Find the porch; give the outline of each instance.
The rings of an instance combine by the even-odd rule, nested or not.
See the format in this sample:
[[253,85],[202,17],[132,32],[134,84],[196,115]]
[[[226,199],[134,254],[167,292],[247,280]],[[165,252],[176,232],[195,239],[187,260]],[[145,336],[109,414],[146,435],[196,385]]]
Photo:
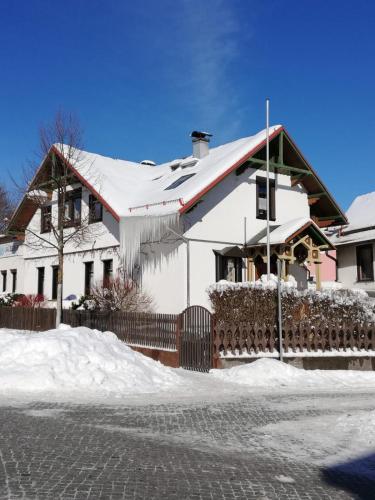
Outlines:
[[[308,281],[308,265],[315,264],[316,270],[316,287],[319,291],[321,287],[321,278],[320,267],[322,263],[321,256],[322,251],[335,249],[327,237],[311,219],[303,218],[298,218],[282,225],[270,227],[270,248],[271,252],[270,263],[270,273],[277,275],[277,260],[281,260],[281,278],[286,281],[289,276],[293,276],[297,282],[297,289],[306,289]],[[244,254],[247,263],[246,267],[247,281],[254,281],[259,279],[263,274],[267,274],[267,247],[266,228],[248,242],[244,248]]]

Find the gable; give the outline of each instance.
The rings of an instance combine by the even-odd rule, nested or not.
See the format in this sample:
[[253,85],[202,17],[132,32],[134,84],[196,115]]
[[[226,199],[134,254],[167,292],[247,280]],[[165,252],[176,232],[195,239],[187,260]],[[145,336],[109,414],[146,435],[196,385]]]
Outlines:
[[[298,149],[284,128],[280,126],[270,134],[270,171],[291,175],[292,186],[300,183],[308,193],[311,216],[319,227],[326,227],[347,224],[347,219],[322,181]],[[242,171],[248,167],[265,170],[266,166],[266,143],[265,138],[233,164],[212,182],[206,186],[180,209],[180,213],[184,213],[190,209],[209,191],[233,171]]]

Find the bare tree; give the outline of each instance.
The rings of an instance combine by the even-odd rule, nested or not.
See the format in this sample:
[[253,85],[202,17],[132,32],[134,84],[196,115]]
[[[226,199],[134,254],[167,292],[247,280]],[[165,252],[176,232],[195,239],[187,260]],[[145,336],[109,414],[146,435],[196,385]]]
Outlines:
[[0,233],[4,232],[8,224],[10,218],[14,209],[14,204],[12,198],[7,190],[4,186],[0,185]]
[[40,149],[43,160],[32,180],[28,183],[25,195],[27,199],[31,201],[35,209],[39,209],[41,214],[41,230],[29,224],[24,229],[26,237],[25,244],[33,248],[51,248],[56,250],[58,259],[57,288],[57,304],[56,325],[60,325],[62,314],[64,259],[65,249],[68,244],[73,244],[77,247],[92,240],[94,236],[93,231],[97,231],[90,222],[90,213],[83,217],[81,211],[81,197],[73,194],[77,192],[71,187],[80,182],[74,172],[79,169],[81,175],[86,176],[90,166],[86,162],[82,152],[82,133],[78,122],[72,115],[59,112],[52,123],[40,129]]
[[153,308],[153,302],[151,297],[147,293],[142,292],[137,282],[129,277],[122,271],[114,278],[94,285],[90,295],[90,300],[94,308],[99,310],[110,311],[141,312],[151,312]]

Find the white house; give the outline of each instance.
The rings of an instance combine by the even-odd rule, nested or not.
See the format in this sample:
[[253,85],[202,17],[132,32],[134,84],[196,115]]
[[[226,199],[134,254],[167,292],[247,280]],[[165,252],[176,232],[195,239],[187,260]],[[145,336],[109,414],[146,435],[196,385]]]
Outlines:
[[337,264],[338,280],[343,283],[345,287],[353,288],[352,287],[364,289],[371,296],[375,297],[374,265],[375,245],[375,191],[356,197],[346,213],[349,223],[346,227],[335,232],[331,238],[331,240],[337,249]]
[[[134,162],[114,159],[82,151],[69,169],[71,173],[70,194],[66,210],[71,213],[72,223],[87,217],[91,228],[90,238],[66,245],[64,263],[64,296],[88,294],[93,283],[113,276],[121,266],[138,278],[143,289],[152,295],[157,312],[178,313],[190,304],[208,305],[206,289],[213,282],[223,279],[235,281],[254,280],[264,273],[266,258],[265,226],[267,216],[265,170],[265,130],[254,135],[214,148],[209,147],[210,135],[199,131],[192,134],[193,155],[157,165],[150,161]],[[302,288],[306,285],[306,263],[316,263],[319,270],[320,251],[334,248],[320,228],[348,223],[346,218],[323,183],[299,150],[283,126],[277,125],[270,128],[270,170],[271,271],[275,272],[276,258],[281,258],[283,275],[294,275]],[[57,253],[43,245],[35,245],[36,235],[48,240],[52,237],[47,219],[56,212],[56,195],[47,190],[50,161],[48,155],[39,168],[29,190],[45,191],[46,200],[43,209],[38,208],[32,196],[25,196],[10,221],[5,245],[19,246],[16,252],[8,249],[0,259],[0,272],[17,271],[16,291],[26,293],[41,293],[51,300],[56,298]],[[5,291],[12,291],[11,280],[6,280]],[[12,235],[16,240],[9,244]],[[62,162],[67,160],[60,154]]]

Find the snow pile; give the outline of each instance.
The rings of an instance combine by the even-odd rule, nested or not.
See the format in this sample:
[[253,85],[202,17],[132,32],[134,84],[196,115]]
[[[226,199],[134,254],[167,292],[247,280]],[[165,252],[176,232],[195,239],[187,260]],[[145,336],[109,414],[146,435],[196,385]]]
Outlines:
[[180,378],[173,370],[134,351],[110,332],[101,332],[84,327],[72,328],[62,324],[59,329],[42,332],[31,333],[14,330],[0,329],[0,392],[19,391],[35,393],[41,392],[76,393],[114,393],[120,395],[143,393],[151,393],[166,390],[179,384]]
[[375,372],[371,372],[347,370],[308,370],[300,369],[274,359],[260,359],[251,363],[227,369],[215,369],[210,371],[212,376],[224,382],[229,382],[256,388],[279,388],[283,387],[292,388],[325,388],[323,389],[342,387],[353,388],[375,386]]
[[[207,293],[215,292],[223,292],[229,290],[252,289],[277,289],[278,280],[277,276],[271,273],[269,280],[266,274],[262,275],[259,279],[255,281],[241,282],[236,282],[221,280],[211,285],[207,289]],[[281,289],[286,290],[297,289],[297,283],[294,277],[290,275],[286,280],[281,280]]]

